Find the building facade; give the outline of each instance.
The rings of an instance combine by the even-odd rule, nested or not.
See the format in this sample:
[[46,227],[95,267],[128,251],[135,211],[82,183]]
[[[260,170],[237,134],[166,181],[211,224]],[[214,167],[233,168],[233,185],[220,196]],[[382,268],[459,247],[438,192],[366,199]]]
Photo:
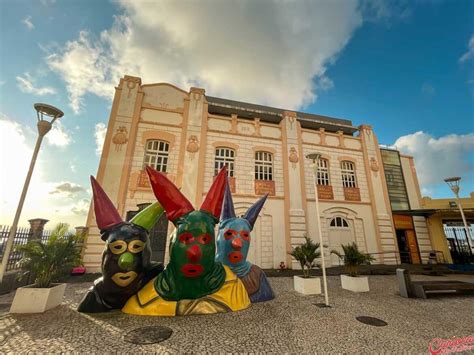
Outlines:
[[[116,89],[103,150],[96,178],[117,207],[123,218],[130,218],[138,209],[155,200],[144,169],[147,164],[166,173],[194,205],[199,207],[217,172],[223,165],[227,165],[237,215],[241,215],[262,194],[268,193],[269,197],[260,215],[253,232],[249,260],[265,268],[278,268],[282,260],[289,267],[299,267],[288,254],[291,248],[301,243],[306,235],[318,241],[317,228],[321,223],[323,243],[335,250],[342,243],[356,242],[362,251],[373,254],[379,263],[399,263],[403,252],[399,247],[402,234],[409,246],[410,262],[425,262],[432,247],[425,216],[397,215],[391,211],[405,212],[421,207],[421,196],[412,158],[395,153],[397,159],[389,152],[380,149],[375,133],[370,125],[353,126],[351,121],[251,104],[207,96],[204,89],[195,88],[185,91],[170,84],[163,83],[142,85],[140,77],[124,76]],[[103,246],[91,207],[87,220],[89,231],[83,252],[84,263],[90,272],[99,270]],[[167,237],[174,227],[163,218],[152,233],[153,259],[166,261]],[[312,162],[304,157],[313,151],[321,154],[317,177],[320,216],[316,216],[316,208]],[[404,191],[398,191],[395,184],[403,181]],[[331,256],[331,265],[339,265],[339,261]]]

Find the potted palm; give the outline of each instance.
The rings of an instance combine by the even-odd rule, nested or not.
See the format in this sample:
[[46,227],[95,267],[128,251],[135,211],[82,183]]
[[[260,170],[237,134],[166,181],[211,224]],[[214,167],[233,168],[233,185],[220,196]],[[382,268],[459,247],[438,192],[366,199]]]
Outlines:
[[55,283],[62,277],[68,274],[72,268],[80,263],[80,251],[77,245],[82,239],[82,235],[75,235],[68,232],[69,225],[61,223],[55,227],[47,241],[33,240],[24,245],[18,247],[15,249],[22,253],[22,257],[19,262],[19,266],[21,270],[20,277],[31,276],[34,278],[34,284],[17,289],[10,309],[10,313],[40,313],[57,306],[61,303],[66,287],[66,283]]
[[337,255],[343,262],[345,268],[349,275],[341,275],[341,282],[342,288],[355,292],[368,292],[369,288],[368,277],[364,276],[359,276],[359,266],[365,264],[370,264],[371,261],[376,260],[371,255],[360,252],[355,242],[351,243],[353,244],[341,245],[344,254],[342,254],[335,250],[332,250],[331,253]]
[[320,253],[319,249],[320,245],[319,243],[314,243],[309,237],[305,235],[305,242],[302,244],[294,248],[289,254],[299,262],[304,276],[294,276],[294,287],[297,292],[307,295],[314,294],[320,294],[321,290],[320,279],[316,277],[311,277],[310,272],[312,268],[320,266],[316,263],[316,259],[320,257]]

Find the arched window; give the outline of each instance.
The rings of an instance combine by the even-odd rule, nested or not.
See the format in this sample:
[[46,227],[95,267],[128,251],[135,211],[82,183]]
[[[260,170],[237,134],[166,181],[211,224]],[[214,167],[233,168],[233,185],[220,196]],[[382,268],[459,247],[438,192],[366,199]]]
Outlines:
[[267,152],[263,151],[256,151],[255,154],[255,180],[273,180],[273,158],[272,153]]
[[343,218],[341,217],[336,217],[332,219],[330,223],[330,227],[348,228],[349,228],[348,222]]
[[317,180],[317,184],[320,185],[330,185],[329,172],[329,163],[327,159],[319,159],[318,161]]
[[161,172],[166,172],[167,170],[168,159],[169,149],[169,143],[165,141],[159,140],[146,140],[145,150],[144,163],[143,167],[150,166]]
[[341,170],[343,187],[348,187],[353,188],[357,187],[356,177],[355,170],[355,166],[353,162],[349,161],[342,161],[341,164]]
[[214,176],[216,176],[222,167],[227,166],[228,174],[229,178],[234,176],[234,170],[235,152],[233,149],[225,147],[218,147],[215,151],[215,161]]

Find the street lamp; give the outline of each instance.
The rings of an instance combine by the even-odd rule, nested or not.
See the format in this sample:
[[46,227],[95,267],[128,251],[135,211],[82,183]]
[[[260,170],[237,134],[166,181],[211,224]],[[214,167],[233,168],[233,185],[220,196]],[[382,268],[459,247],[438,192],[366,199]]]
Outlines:
[[[41,144],[44,136],[50,131],[55,120],[65,115],[62,111],[50,105],[42,103],[37,103],[33,105],[37,112],[37,116],[38,122],[37,121],[38,136],[32,158],[16,212],[13,223],[10,230],[7,241],[6,246],[4,250],[0,272],[0,284],[1,284],[7,268],[9,256],[12,248],[18,224],[22,209],[33,171]],[[51,121],[46,120],[44,116],[53,118]]]
[[471,246],[472,238],[470,228],[468,228],[467,222],[464,214],[459,196],[459,192],[460,188],[459,186],[461,178],[459,177],[451,177],[444,179],[444,180],[448,185],[456,196],[457,204],[459,208],[462,218],[463,222],[466,232],[466,236],[470,253],[471,255],[472,253],[472,244]]
[[319,204],[318,197],[317,182],[318,164],[321,154],[319,153],[311,153],[307,155],[306,154],[306,158],[312,160],[313,163],[312,166],[314,173],[314,186],[316,207],[316,211],[319,239],[321,251],[321,262],[323,278],[323,282],[325,301],[325,306],[329,308],[329,303],[327,285],[326,270],[325,266],[324,249],[322,238],[321,225],[319,214]]

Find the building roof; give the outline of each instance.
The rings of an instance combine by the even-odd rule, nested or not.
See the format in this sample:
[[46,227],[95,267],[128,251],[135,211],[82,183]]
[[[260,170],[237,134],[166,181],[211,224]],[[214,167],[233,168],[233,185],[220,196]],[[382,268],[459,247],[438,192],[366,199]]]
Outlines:
[[[208,109],[209,113],[229,116],[236,113],[240,118],[249,119],[260,118],[261,122],[280,123],[282,115],[285,110],[277,108],[266,106],[208,96],[206,96],[209,105]],[[357,127],[353,126],[351,120],[340,119],[319,115],[295,111],[302,127],[305,128],[316,129],[323,128],[328,131],[333,132],[342,131],[346,134],[352,135],[354,132],[359,131]]]

